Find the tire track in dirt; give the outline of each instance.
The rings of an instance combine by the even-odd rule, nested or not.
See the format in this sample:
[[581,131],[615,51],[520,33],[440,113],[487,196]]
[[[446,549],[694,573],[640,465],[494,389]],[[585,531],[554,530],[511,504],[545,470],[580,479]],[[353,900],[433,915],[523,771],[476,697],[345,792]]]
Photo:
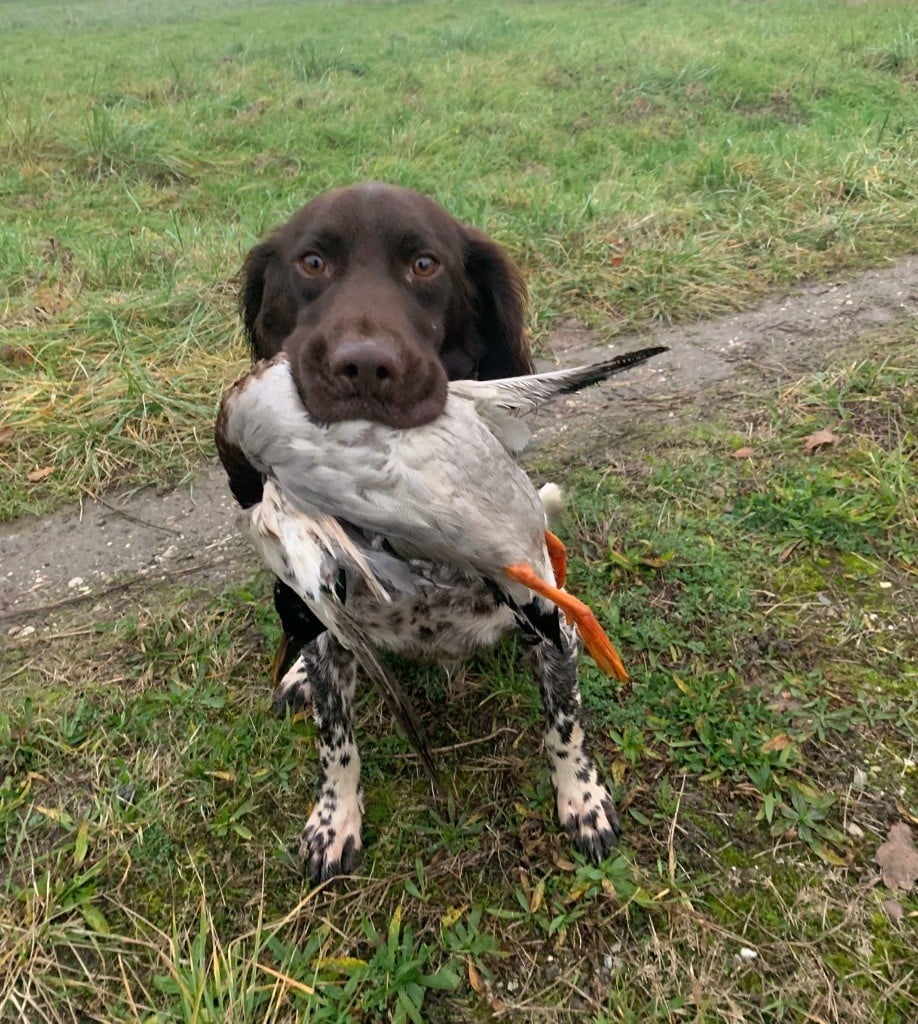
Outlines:
[[[561,323],[548,340],[552,358],[540,361],[540,368],[574,365],[654,341],[671,350],[623,379],[560,403],[542,416],[535,442],[536,456],[550,435],[552,458],[575,452],[583,432],[600,430],[614,440],[615,450],[627,449],[664,418],[683,414],[703,416],[712,404],[798,377],[836,361],[862,334],[918,316],[918,255],[886,267],[834,282],[814,282],[745,312],[683,326],[617,338],[611,346],[577,323]],[[166,579],[182,579],[191,584],[244,579],[254,571],[255,559],[236,532],[233,504],[220,466],[209,465],[189,484],[168,490],[147,489],[124,497],[109,495],[42,518],[16,520],[0,527],[0,638],[31,630],[61,610],[82,608],[101,616],[115,596],[130,592],[138,602],[145,587]]]

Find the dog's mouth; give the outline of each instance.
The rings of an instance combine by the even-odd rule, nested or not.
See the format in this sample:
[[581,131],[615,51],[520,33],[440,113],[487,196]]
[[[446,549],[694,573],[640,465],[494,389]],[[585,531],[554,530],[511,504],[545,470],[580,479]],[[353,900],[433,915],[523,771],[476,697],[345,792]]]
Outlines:
[[301,400],[309,415],[318,422],[331,423],[360,420],[375,422],[396,429],[408,429],[425,425],[440,416],[446,406],[448,383],[446,372],[435,356],[403,349],[395,350],[369,339],[358,339],[358,343],[342,345],[329,357],[328,345],[314,342],[291,354],[292,373]]

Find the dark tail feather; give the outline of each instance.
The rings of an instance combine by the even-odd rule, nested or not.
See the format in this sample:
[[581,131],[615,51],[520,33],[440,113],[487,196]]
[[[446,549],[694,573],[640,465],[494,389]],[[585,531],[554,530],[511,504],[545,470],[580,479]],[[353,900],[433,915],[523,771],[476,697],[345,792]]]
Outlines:
[[421,764],[435,794],[440,792],[438,771],[433,761],[423,726],[406,694],[391,672],[367,645],[361,644],[354,652],[358,660],[372,680],[378,685],[389,710],[405,733],[411,745],[420,758]]
[[605,380],[612,376],[630,369],[669,349],[664,346],[653,346],[622,354],[610,359],[574,369],[559,371],[551,375],[556,382],[556,394],[567,394],[576,392],[588,386]]

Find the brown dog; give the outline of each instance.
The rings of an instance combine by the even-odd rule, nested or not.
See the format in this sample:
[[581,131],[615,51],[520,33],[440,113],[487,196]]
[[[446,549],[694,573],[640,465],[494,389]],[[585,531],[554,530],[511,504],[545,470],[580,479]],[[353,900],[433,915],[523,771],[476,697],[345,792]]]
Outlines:
[[[500,247],[477,230],[462,225],[429,199],[403,188],[370,183],[340,189],[314,199],[251,251],[244,264],[241,310],[246,333],[256,359],[287,351],[297,390],[307,411],[321,423],[366,418],[400,429],[435,420],[445,405],[447,379],[490,378],[528,374],[534,368],[524,332],[525,288],[519,273]],[[357,663],[285,584],[275,581],[275,601],[285,633],[275,666],[275,703],[279,710],[312,705],[317,727],[322,775],[318,797],[303,833],[300,854],[314,882],[353,870],[360,856],[363,805],[359,754],[352,725]],[[428,658],[462,658],[520,627],[519,618],[487,581],[425,563],[406,563],[415,580],[411,592],[386,603],[355,586],[340,595],[373,643],[386,650]],[[547,716],[545,738],[560,821],[584,855],[600,860],[613,848],[618,823],[612,801],[585,747],[576,667],[577,641],[571,630],[558,618],[554,643],[526,633]],[[235,497],[246,507],[261,500],[262,478],[237,451],[221,451]]]

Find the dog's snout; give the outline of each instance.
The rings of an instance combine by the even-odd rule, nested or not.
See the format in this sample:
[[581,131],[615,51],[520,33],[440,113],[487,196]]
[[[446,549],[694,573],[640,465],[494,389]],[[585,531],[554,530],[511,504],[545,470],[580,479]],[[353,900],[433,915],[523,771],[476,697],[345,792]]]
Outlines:
[[286,339],[285,347],[291,358],[294,380],[305,408],[314,419],[330,423],[351,419],[376,421],[397,428],[409,428],[430,422],[442,412],[447,398],[447,376],[435,354],[427,351],[398,332],[378,327],[372,332],[333,323],[330,329],[315,331],[302,325]]
[[381,395],[402,377],[403,369],[395,347],[384,340],[371,337],[359,337],[341,341],[334,349],[329,359],[329,371],[333,378],[353,389],[356,394],[369,398]]

